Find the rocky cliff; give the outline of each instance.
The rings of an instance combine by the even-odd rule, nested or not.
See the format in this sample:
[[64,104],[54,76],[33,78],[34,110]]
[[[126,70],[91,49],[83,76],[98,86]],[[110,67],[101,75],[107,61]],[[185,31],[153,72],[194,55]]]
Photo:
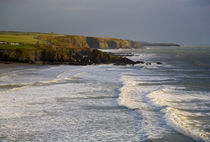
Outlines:
[[113,38],[101,38],[95,37],[77,36],[70,35],[58,36],[46,35],[42,35],[38,37],[39,40],[47,42],[49,44],[61,46],[69,48],[87,48],[102,49],[106,49],[129,48],[138,48],[142,47],[141,43],[130,40],[126,40]]

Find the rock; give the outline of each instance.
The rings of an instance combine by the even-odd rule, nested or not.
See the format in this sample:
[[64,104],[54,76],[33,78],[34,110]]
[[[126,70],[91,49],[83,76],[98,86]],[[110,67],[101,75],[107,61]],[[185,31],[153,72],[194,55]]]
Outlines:
[[146,62],[142,61],[137,61],[134,63],[139,64],[144,64]]
[[129,65],[127,64],[132,65],[136,64],[137,63],[127,58],[120,58],[122,59],[118,59],[114,64],[115,65]]
[[134,56],[134,54],[130,53],[112,53],[112,55],[124,57],[128,56],[126,57],[130,56]]
[[161,62],[156,62],[156,64],[164,64]]
[[0,61],[7,63],[8,62],[15,62],[28,63],[35,64],[39,62],[43,64],[62,64],[77,65],[81,65],[102,64],[106,64],[125,65],[129,64],[134,66],[135,62],[127,58],[123,57],[115,56],[105,52],[100,51],[96,49],[84,48],[85,49],[64,48],[51,48],[47,46],[49,45],[41,45],[44,47],[37,47],[29,50],[25,48],[17,49],[0,49]]

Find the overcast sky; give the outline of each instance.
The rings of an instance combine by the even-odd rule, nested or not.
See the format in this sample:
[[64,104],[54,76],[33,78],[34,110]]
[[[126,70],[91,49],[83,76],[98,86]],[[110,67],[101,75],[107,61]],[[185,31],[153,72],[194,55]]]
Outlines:
[[0,30],[43,32],[53,32],[67,34],[108,37],[116,37],[141,41],[158,42],[174,42],[187,45],[198,44],[196,45],[203,44],[201,45],[210,44],[210,0],[0,0]]

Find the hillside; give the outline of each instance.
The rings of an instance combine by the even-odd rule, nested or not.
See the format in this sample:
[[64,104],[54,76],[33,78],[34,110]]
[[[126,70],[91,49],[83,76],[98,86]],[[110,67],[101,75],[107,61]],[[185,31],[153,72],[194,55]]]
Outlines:
[[92,37],[83,36],[71,35],[64,35],[52,33],[48,34],[49,33],[43,33],[15,32],[0,32],[0,42],[3,41],[12,42],[16,42],[28,44],[50,44],[58,46],[63,46],[69,48],[92,48],[96,49],[103,48],[101,49],[108,48],[137,48],[141,47],[141,43],[130,40],[126,40],[114,38],[110,38]]
[[116,39],[112,38],[101,38],[80,36],[66,35],[57,34],[53,33],[47,34],[49,33],[36,33],[14,32],[0,32],[0,61],[19,62],[29,63],[60,64],[73,64],[80,65],[108,63],[121,64],[134,64],[134,62],[126,58],[111,55],[98,50],[96,49],[103,48],[136,48],[141,47],[140,43],[129,40]]
[[106,53],[98,50],[99,49],[116,49],[120,48],[124,49],[131,48],[140,48],[144,46],[179,46],[178,44],[168,43],[155,43],[137,42],[130,40],[126,40],[114,38],[91,37],[74,35],[67,35],[51,33],[19,32],[12,32],[0,31],[0,61],[19,62],[39,64],[72,64],[77,65],[100,64],[107,64],[111,63],[118,64],[134,64],[136,63],[124,57],[120,57],[117,55],[111,55],[110,53]]

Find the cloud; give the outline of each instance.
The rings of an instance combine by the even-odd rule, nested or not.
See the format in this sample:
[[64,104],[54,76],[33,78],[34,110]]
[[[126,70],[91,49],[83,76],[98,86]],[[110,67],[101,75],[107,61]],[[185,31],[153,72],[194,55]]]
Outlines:
[[194,4],[200,6],[205,6],[209,7],[210,5],[210,0],[194,0]]
[[32,31],[39,32],[53,32],[67,34],[75,34],[92,36],[111,37],[116,37],[137,40],[156,42],[168,42],[191,43],[210,43],[210,41],[206,38],[210,37],[210,21],[209,17],[210,11],[210,0],[175,0],[171,1],[167,0],[95,0],[17,0],[0,0],[0,15],[1,19],[0,26],[0,30]]

